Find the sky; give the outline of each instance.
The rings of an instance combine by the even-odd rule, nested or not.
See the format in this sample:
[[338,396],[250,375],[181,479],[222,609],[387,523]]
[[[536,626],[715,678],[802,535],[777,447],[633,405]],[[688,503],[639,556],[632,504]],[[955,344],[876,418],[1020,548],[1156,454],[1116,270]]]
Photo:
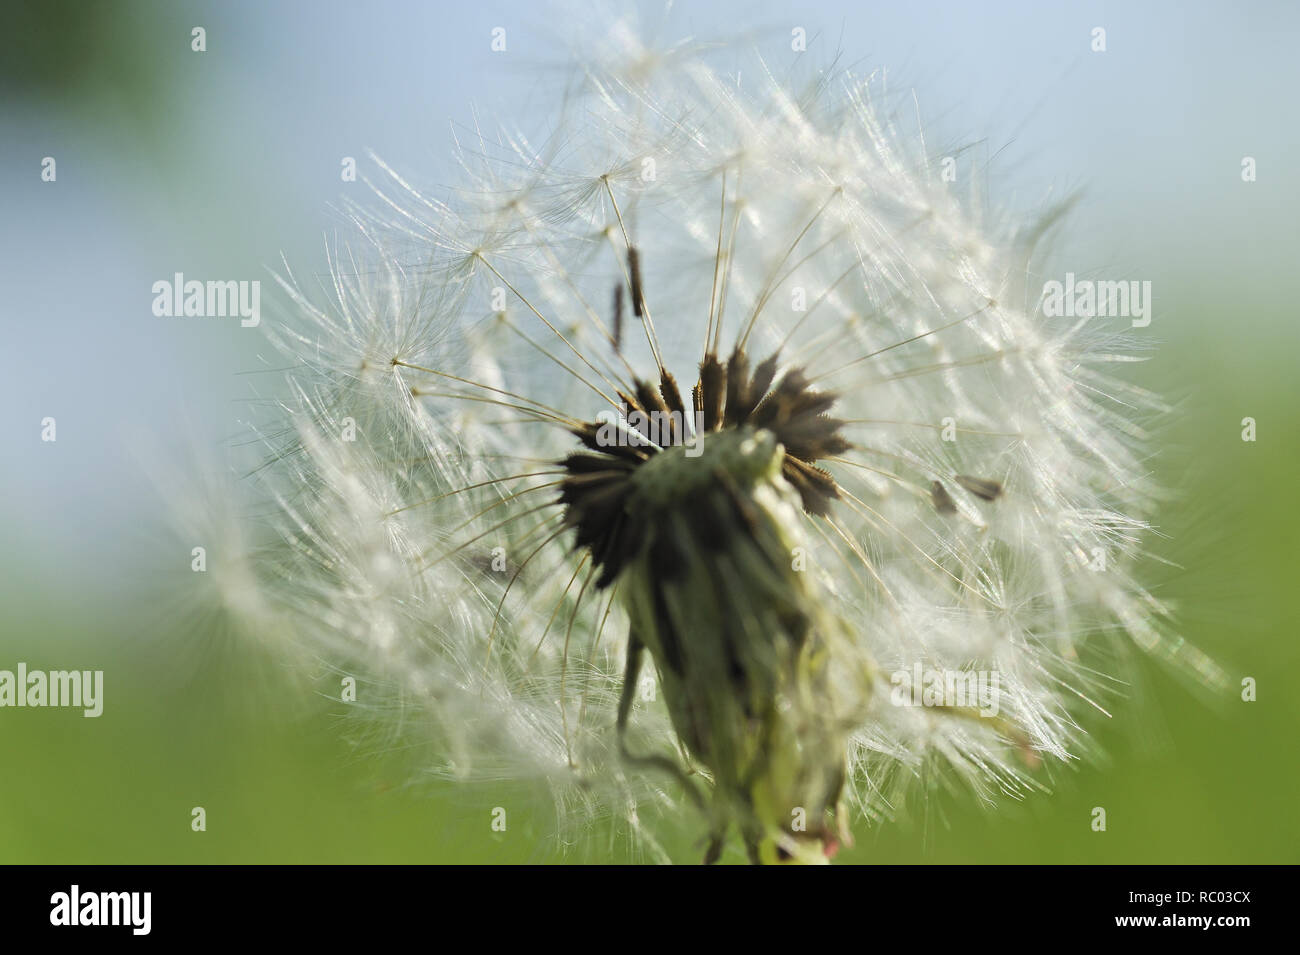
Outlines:
[[[734,41],[739,31],[777,65],[801,56],[886,72],[891,90],[915,98],[915,113],[934,149],[968,145],[991,205],[1029,215],[1075,190],[1083,195],[1065,238],[1067,262],[1129,278],[1156,278],[1164,333],[1176,334],[1178,315],[1209,300],[1235,309],[1254,300],[1293,301],[1300,290],[1290,256],[1300,125],[1295,122],[1297,6],[1284,3],[703,3],[616,5],[509,3],[331,3],[122,3],[99,13],[79,4],[35,4],[4,46],[6,95],[0,108],[0,261],[5,465],[0,475],[0,529],[16,545],[10,603],[54,572],[113,593],[138,569],[174,488],[160,463],[188,457],[221,468],[232,444],[246,439],[247,402],[267,393],[267,370],[277,367],[260,329],[159,318],[151,313],[152,283],[175,275],[264,281],[264,314],[277,314],[270,276],[287,268],[309,281],[323,271],[325,245],[346,230],[340,203],[365,197],[365,183],[340,181],[342,157],[355,157],[364,177],[371,152],[433,189],[455,178],[450,143],[476,128],[517,127],[545,134],[551,93],[570,75],[569,47],[630,8],[653,37]],[[1254,156],[1260,179],[1244,186],[1239,164]],[[58,441],[42,443],[40,422],[55,417]],[[41,181],[44,157],[56,159],[57,180]],[[806,31],[807,52],[790,51],[794,29]],[[206,51],[191,50],[193,28],[205,29]],[[490,48],[496,28],[505,30],[506,50]]]

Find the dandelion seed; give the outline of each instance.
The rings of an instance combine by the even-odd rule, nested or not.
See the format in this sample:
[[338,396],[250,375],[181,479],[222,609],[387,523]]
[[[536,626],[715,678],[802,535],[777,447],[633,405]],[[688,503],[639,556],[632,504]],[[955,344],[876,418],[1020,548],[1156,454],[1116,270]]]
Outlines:
[[954,514],[958,511],[956,505],[942,482],[936,480],[931,483],[931,495],[935,510],[941,514],[948,515]]
[[[742,84],[716,73],[688,46],[653,55],[621,24],[592,49],[613,53],[588,65],[579,121],[556,130],[560,148],[539,155],[522,136],[462,144],[463,185],[435,199],[383,165],[377,205],[357,208],[358,249],[334,257],[333,302],[319,307],[286,279],[304,320],[280,327],[281,345],[302,362],[275,437],[292,428],[297,439],[257,475],[272,502],[281,545],[249,559],[260,588],[255,624],[316,655],[399,687],[403,705],[429,717],[442,776],[547,780],[564,815],[613,812],[655,852],[648,810],[688,807],[713,862],[734,833],[753,862],[824,862],[849,835],[849,812],[888,815],[900,782],[935,771],[965,780],[981,797],[1039,788],[1033,765],[1072,758],[1081,744],[1080,707],[1100,707],[1098,680],[1082,659],[1108,633],[1208,671],[1209,661],[1162,633],[1163,608],[1131,576],[1151,502],[1135,417],[1150,397],[1104,372],[1122,348],[1098,326],[1035,317],[1026,272],[1039,224],[984,231],[930,170],[922,145],[899,134],[868,79],[820,76],[805,88],[757,70]],[[998,716],[984,719],[969,704],[894,705],[890,675],[917,669],[998,674]],[[1110,556],[1103,574],[1079,558],[1100,548]],[[355,441],[336,439],[343,419],[355,422]],[[643,671],[659,692],[641,699]]]

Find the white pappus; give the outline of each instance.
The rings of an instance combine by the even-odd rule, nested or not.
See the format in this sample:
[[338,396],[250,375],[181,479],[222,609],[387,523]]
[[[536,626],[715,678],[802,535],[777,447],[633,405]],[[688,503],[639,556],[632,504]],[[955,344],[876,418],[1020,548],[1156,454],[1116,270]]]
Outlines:
[[455,778],[547,780],[565,817],[613,812],[661,857],[648,810],[684,813],[715,860],[735,832],[752,862],[823,862],[848,835],[851,813],[886,817],[912,779],[963,780],[982,798],[1042,787],[1044,772],[1081,752],[1085,710],[1101,710],[1106,678],[1089,665],[1099,647],[1132,643],[1210,673],[1210,662],[1165,633],[1165,609],[1131,575],[1156,492],[1147,482],[1141,415],[1160,407],[1153,397],[1107,372],[1128,351],[1105,321],[1042,317],[1030,259],[1057,210],[1022,226],[975,207],[939,175],[940,163],[882,102],[881,80],[831,69],[801,84],[764,67],[725,75],[693,44],[652,51],[621,23],[588,50],[541,146],[505,132],[456,143],[464,178],[455,188],[426,192],[381,163],[375,200],[353,210],[358,239],[333,257],[333,289],[319,298],[284,280],[298,316],[263,324],[295,362],[290,392],[268,434],[276,455],[250,481],[271,505],[274,540],[249,555],[230,609],[250,631],[396,690],[402,707],[419,712],[441,757],[433,772]]

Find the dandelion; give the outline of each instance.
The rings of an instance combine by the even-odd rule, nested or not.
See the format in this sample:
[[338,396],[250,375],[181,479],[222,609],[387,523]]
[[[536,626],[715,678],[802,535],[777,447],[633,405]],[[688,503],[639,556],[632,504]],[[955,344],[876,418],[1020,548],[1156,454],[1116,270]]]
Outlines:
[[[583,72],[542,145],[507,132],[457,143],[462,182],[434,196],[380,162],[374,201],[352,210],[357,239],[332,255],[332,289],[318,300],[287,274],[282,283],[298,314],[271,329],[294,362],[290,392],[265,436],[277,453],[253,478],[267,497],[271,538],[250,557],[232,606],[257,633],[394,691],[398,713],[417,713],[439,756],[429,771],[455,779],[544,779],[565,817],[613,812],[662,857],[650,814],[686,814],[716,860],[734,832],[752,862],[825,862],[850,835],[850,815],[889,816],[913,780],[961,780],[982,800],[1043,787],[1041,763],[1067,763],[1083,751],[1083,711],[1102,709],[1109,682],[1091,663],[1126,642],[1210,672],[1210,663],[1166,633],[1164,607],[1132,577],[1156,491],[1145,475],[1143,415],[1160,407],[1153,397],[1107,371],[1132,349],[1101,322],[1042,318],[1030,269],[1035,247],[1060,209],[1022,225],[964,201],[942,179],[921,135],[904,133],[878,77],[827,71],[802,84],[767,68],[724,76],[697,46],[651,49],[622,23],[585,53]],[[949,691],[974,673],[993,674],[996,699],[921,693],[925,673],[945,674]]]

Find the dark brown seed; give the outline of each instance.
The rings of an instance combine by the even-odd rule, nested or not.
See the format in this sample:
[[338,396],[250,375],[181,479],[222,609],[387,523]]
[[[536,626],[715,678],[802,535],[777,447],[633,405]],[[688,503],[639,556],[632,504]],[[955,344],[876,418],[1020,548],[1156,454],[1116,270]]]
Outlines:
[[703,423],[706,433],[718,430],[721,426],[726,390],[726,371],[715,355],[710,353],[705,358],[700,367],[699,389],[701,410],[703,415]]
[[632,307],[635,316],[639,318],[643,316],[643,303],[641,275],[639,265],[639,253],[635,246],[629,246],[627,255],[631,289]]
[[660,369],[660,392],[671,411],[685,417],[686,411],[681,394],[674,376],[665,369]]
[[615,351],[621,353],[624,310],[623,287],[621,283],[615,286],[613,304],[613,342]]
[[956,475],[955,479],[960,486],[970,493],[988,502],[996,499],[1002,494],[1002,483],[993,480],[977,478],[965,475]]
[[933,504],[937,512],[944,515],[955,514],[957,509],[955,503],[947,490],[941,482],[936,480],[931,483],[931,496]]

